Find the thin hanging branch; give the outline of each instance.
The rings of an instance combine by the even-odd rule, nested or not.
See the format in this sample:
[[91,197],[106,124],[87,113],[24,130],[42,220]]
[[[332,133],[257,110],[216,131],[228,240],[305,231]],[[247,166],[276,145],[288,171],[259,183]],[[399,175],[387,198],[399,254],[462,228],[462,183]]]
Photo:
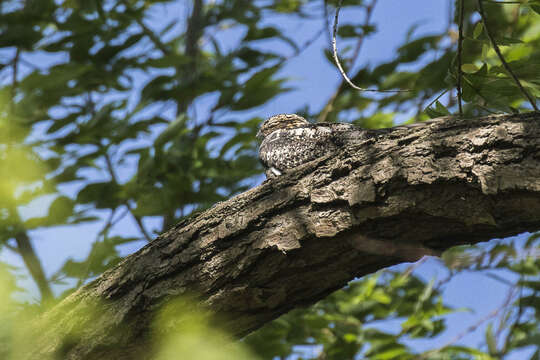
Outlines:
[[[334,102],[338,96],[344,89],[345,80],[344,77],[329,100],[322,110],[318,118],[318,122],[325,122],[329,114],[332,110]],[[364,40],[366,33],[364,32],[358,37],[355,50],[352,57],[349,60],[350,64],[354,64],[359,56]],[[366,13],[364,22],[362,27],[366,28],[370,23],[373,12],[378,0],[373,0],[370,4],[366,6]],[[326,21],[325,28],[326,30],[330,28],[329,26],[327,10],[325,3],[324,13],[325,23]],[[328,33],[329,39],[329,44],[332,42],[329,31]]]
[[477,0],[477,5],[478,11],[482,19],[483,24],[487,35],[493,47],[503,66],[512,78],[522,93],[529,102],[535,111],[540,111],[536,104],[535,100],[527,91],[522,85],[520,81],[507,62],[501,52],[499,47],[496,42],[491,32],[487,22],[487,19],[482,2],[482,0]]
[[464,0],[460,0],[459,3],[458,35],[458,42],[457,59],[458,63],[457,70],[457,95],[458,99],[459,115],[461,116],[463,115],[462,94],[462,78],[463,74],[462,69],[462,50],[463,40],[464,6]]
[[407,89],[395,90],[384,90],[363,88],[359,87],[353,83],[351,79],[347,75],[344,70],[342,66],[338,56],[337,43],[337,38],[338,22],[339,14],[342,4],[343,0],[340,0],[337,6],[335,15],[334,20],[332,37],[332,41],[333,53],[334,60],[341,74],[347,83],[356,90],[368,92],[379,92],[390,93],[407,92],[411,91]]

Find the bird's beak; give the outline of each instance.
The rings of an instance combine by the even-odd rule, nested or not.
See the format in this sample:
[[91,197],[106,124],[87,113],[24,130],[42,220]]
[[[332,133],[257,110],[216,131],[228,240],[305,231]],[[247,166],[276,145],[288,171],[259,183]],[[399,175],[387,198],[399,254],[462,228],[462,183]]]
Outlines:
[[260,140],[262,139],[262,135],[260,127],[256,135],[256,137],[259,141]]

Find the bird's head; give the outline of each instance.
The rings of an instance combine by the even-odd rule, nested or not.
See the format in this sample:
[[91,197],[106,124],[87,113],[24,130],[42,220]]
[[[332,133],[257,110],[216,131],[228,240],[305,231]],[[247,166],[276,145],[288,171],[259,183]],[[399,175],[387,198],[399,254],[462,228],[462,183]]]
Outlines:
[[277,130],[284,129],[292,129],[302,127],[310,123],[306,119],[298,115],[294,114],[278,114],[280,115],[275,115],[269,118],[263,122],[257,134],[257,139],[262,140],[273,132]]

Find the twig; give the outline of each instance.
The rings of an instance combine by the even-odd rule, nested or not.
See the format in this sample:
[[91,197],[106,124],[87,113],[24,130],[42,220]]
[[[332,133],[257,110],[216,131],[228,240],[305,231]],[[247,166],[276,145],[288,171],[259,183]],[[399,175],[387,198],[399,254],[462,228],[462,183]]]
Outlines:
[[[328,115],[331,111],[336,98],[340,94],[344,87],[345,79],[342,79],[336,90],[330,98],[319,115],[318,122],[325,122]],[[363,25],[364,27],[368,26],[370,21],[373,10],[376,4],[377,0],[375,0],[366,7],[366,16]],[[351,63],[354,63],[359,55],[362,46],[365,33],[363,33],[357,41],[357,45],[353,57],[351,57]],[[326,6],[324,7],[325,28],[329,30],[328,14]],[[328,42],[332,45],[332,40],[329,36]]]
[[299,47],[296,50],[293,54],[287,57],[285,57],[280,61],[276,65],[280,65],[298,56],[310,46],[324,33],[326,29],[325,28],[321,28],[313,37],[309,39],[303,44]]
[[148,37],[161,52],[165,55],[170,55],[171,52],[169,48],[155,35],[153,31],[144,24],[143,20],[135,16],[135,20],[139,26],[143,29],[144,34],[148,36]]
[[421,113],[424,111],[424,105],[425,101],[429,99],[430,96],[426,93],[428,92],[424,92],[423,96],[420,98],[416,107],[415,122],[419,122]]
[[330,25],[329,18],[330,16],[328,12],[328,0],[324,0],[323,9],[323,13],[327,39],[329,47],[330,45],[331,47],[332,39],[331,41]]
[[384,90],[363,88],[359,87],[353,83],[350,79],[346,74],[338,58],[337,41],[338,19],[343,0],[340,0],[337,6],[335,15],[334,20],[332,36],[332,40],[333,54],[334,60],[342,76],[349,85],[353,88],[360,91],[371,92],[393,93],[406,92],[411,91],[406,89],[396,90]]
[[[18,77],[18,67],[20,55],[20,50],[21,49],[17,48],[12,62],[12,79],[11,94],[11,98],[9,104],[9,109],[10,113],[14,114],[15,110],[15,105],[16,91],[18,84],[17,75]],[[11,142],[11,130],[12,126],[7,126],[6,134],[8,142],[8,147]]]
[[475,323],[466,328],[463,332],[458,334],[452,339],[436,349],[430,350],[419,356],[419,360],[428,359],[432,356],[431,355],[435,354],[439,352],[445,348],[457,342],[467,335],[471,333],[477,329],[481,325],[485,322],[495,317],[505,308],[509,305],[514,296],[514,292],[515,288],[512,288],[509,292],[505,300],[502,305],[495,309],[479,320]]
[[[488,101],[480,91],[474,85],[471,81],[466,78],[465,77],[465,81],[467,81],[468,85],[475,91],[476,95],[477,95],[485,102],[483,103],[488,103]],[[490,109],[484,105],[478,102],[474,105],[486,111],[487,113],[492,114],[496,114],[498,113]]]
[[117,223],[121,220],[129,213],[129,209],[126,209],[122,214],[118,215],[118,217],[117,218],[112,220],[109,227],[110,228],[114,227]]
[[448,9],[447,7],[448,13],[448,19],[446,33],[449,33],[454,22],[454,15],[453,6],[454,0],[447,0],[448,5],[447,3]]
[[444,95],[449,91],[448,89],[444,91],[438,96],[428,105],[425,107],[424,111],[432,105],[437,101]]
[[500,276],[493,273],[487,272],[486,271],[483,275],[501,283],[507,286],[514,286],[514,283],[511,282],[505,279]]
[[18,74],[18,68],[21,52],[19,48],[17,48],[12,63],[12,73],[13,71],[12,78],[12,87],[11,91],[12,99],[11,103],[13,107],[14,105],[14,101],[18,84],[18,78],[17,80]]
[[419,267],[428,260],[428,256],[423,256],[421,259],[411,265],[403,272],[402,276],[405,277],[409,277],[411,273],[412,273]]
[[[508,330],[508,334],[505,341],[503,347],[502,345],[501,353],[504,354],[508,351],[509,345],[516,328],[520,323],[521,318],[523,314],[524,308],[523,304],[521,300],[523,295],[523,288],[522,284],[519,288],[519,295],[517,300],[518,306],[518,310],[515,321],[512,324]],[[523,281],[523,275],[522,275],[518,282]],[[501,325],[500,330],[502,333],[503,328],[507,328],[502,326]]]
[[[154,44],[164,55],[169,55],[171,54],[171,50],[158,38],[152,30],[145,25],[142,19],[136,16],[133,17],[135,21],[142,29],[144,33]],[[129,7],[129,3],[126,1],[122,1],[123,4],[127,7]]]
[[[129,211],[137,225],[139,229],[145,238],[149,242],[153,240],[144,226],[142,219],[138,215],[134,214],[133,209],[131,205],[127,199],[124,204]],[[112,179],[115,184],[119,184],[118,180],[109,155],[106,150],[104,156],[108,171]]]
[[[105,234],[112,226],[112,222],[117,209],[118,208],[113,208],[115,209],[111,209],[111,212],[105,224],[102,229],[102,230],[99,231],[93,244],[97,244],[99,237],[103,234],[105,238]],[[91,251],[87,260],[87,264],[84,271],[84,275],[79,277],[75,288],[78,288],[83,285],[84,281],[89,278],[90,268],[92,264],[90,257],[93,253]]]
[[458,45],[457,56],[458,64],[457,69],[458,67],[457,82],[457,92],[459,111],[460,116],[463,116],[462,95],[462,78],[463,74],[462,69],[462,54],[463,34],[464,12],[464,0],[459,0],[459,15],[458,34],[459,32],[458,39]]
[[19,249],[15,246],[13,246],[6,242],[5,242],[1,245],[16,254],[20,255]]
[[[350,59],[350,66],[352,67],[357,59],[359,55],[361,49],[364,42],[365,36],[365,32],[363,32],[362,37],[361,35],[357,41],[357,43],[355,49],[351,58]],[[364,29],[368,26],[372,16],[374,8],[377,4],[377,0],[373,0],[370,4],[366,6],[366,18],[364,24]]]
[[506,61],[499,48],[492,34],[488,25],[486,16],[482,2],[482,0],[477,0],[477,6],[487,35],[493,47],[503,66],[513,79],[523,95],[526,97],[535,111],[539,111],[535,101],[522,85],[520,81]]
[[[143,223],[141,218],[133,213],[133,209],[131,205],[127,199],[123,203],[131,214],[139,229],[145,238],[148,242],[152,241],[152,237],[148,233]],[[107,170],[110,176],[112,181],[118,186],[119,182],[110,157],[108,153],[106,147],[104,150],[104,156]],[[86,105],[91,113],[92,117],[96,116],[95,105],[91,97],[91,93],[87,93]]]
[[38,66],[23,58],[21,53],[21,55],[19,59],[20,63],[23,64],[32,69],[35,70],[41,71],[42,69]]
[[[105,224],[102,229],[98,232],[98,236],[102,235],[106,236],[106,234],[113,225],[113,219],[116,213],[117,208],[113,208],[115,209],[111,209],[111,212]],[[125,215],[127,212],[126,210]]]

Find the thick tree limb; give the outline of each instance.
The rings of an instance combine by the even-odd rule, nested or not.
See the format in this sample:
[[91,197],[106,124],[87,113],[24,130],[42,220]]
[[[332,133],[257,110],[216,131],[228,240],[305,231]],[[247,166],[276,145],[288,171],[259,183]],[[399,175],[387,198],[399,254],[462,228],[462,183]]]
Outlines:
[[[426,254],[435,254],[456,244],[469,244],[540,229],[540,112],[517,115],[504,115],[466,120],[445,118],[415,127],[399,127],[379,132],[350,144],[338,154],[307,164],[298,170],[239,195],[177,225],[94,281],[76,292],[46,314],[37,325],[39,344],[30,358],[43,358],[43,354],[60,352],[65,359],[141,359],[148,357],[153,310],[176,296],[197,293],[199,304],[228,319],[228,328],[237,336],[242,336],[295,307],[311,304],[345,285],[348,281],[390,265],[415,260]],[[88,317],[87,312],[99,300],[104,305],[96,316]]]

